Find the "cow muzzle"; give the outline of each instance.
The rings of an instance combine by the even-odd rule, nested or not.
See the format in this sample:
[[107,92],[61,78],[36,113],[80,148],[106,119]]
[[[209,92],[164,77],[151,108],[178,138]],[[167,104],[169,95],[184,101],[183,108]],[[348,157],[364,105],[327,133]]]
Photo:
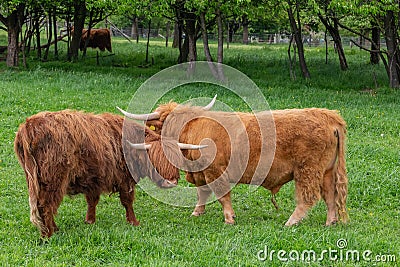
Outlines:
[[178,182],[178,180],[177,179],[169,180],[165,179],[161,179],[157,184],[157,186],[164,189],[172,188],[176,186],[177,186]]

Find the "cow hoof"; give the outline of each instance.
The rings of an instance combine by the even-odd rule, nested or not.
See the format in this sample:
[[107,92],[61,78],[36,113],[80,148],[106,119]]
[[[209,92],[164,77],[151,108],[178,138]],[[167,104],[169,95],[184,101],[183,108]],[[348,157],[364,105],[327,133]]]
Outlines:
[[95,222],[96,221],[92,219],[89,219],[85,220],[85,223],[88,224],[94,224]]
[[197,211],[192,211],[194,212],[190,215],[197,217],[204,214],[206,212],[202,211],[203,212]]
[[338,222],[338,220],[336,219],[329,221],[326,222],[325,226],[329,226],[336,225]]
[[225,219],[225,224],[232,225],[236,224],[234,223],[236,222],[232,219],[228,220],[229,219]]
[[136,220],[135,221],[131,221],[128,223],[134,226],[139,226],[140,224],[140,222]]
[[298,225],[300,221],[298,220],[289,220],[285,223],[285,227],[289,227]]

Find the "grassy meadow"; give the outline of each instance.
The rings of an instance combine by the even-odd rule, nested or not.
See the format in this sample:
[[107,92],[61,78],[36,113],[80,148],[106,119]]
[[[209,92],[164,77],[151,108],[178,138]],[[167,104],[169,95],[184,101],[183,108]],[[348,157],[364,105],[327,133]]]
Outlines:
[[[234,44],[224,51],[226,64],[245,73],[258,85],[272,109],[319,107],[339,110],[348,125],[347,152],[347,164],[349,183],[348,206],[351,221],[346,225],[339,224],[332,227],[325,227],[326,207],[322,201],[315,206],[299,226],[288,228],[283,226],[295,208],[293,181],[285,185],[277,195],[278,211],[270,202],[270,193],[264,189],[250,190],[248,185],[240,185],[233,190],[232,203],[237,216],[235,225],[224,225],[221,205],[217,202],[208,205],[204,215],[196,218],[190,216],[193,208],[171,206],[156,200],[137,186],[134,208],[141,225],[135,228],[126,223],[124,211],[117,194],[102,196],[97,211],[97,222],[93,225],[85,225],[84,220],[86,205],[83,195],[64,198],[55,221],[61,230],[44,242],[39,236],[39,232],[29,221],[28,193],[24,174],[13,152],[13,141],[19,125],[29,116],[44,110],[78,109],[96,113],[107,112],[117,113],[116,106],[127,107],[133,95],[140,85],[158,71],[175,64],[178,50],[164,47],[163,41],[152,41],[149,51],[155,65],[142,67],[145,56],[145,43],[129,43],[125,40],[113,38],[113,56],[103,53],[97,66],[94,51],[88,50],[88,58],[72,64],[65,60],[65,48],[61,47],[60,59],[38,62],[30,54],[27,68],[8,70],[4,61],[0,62],[0,260],[1,266],[260,266],[400,266],[400,91],[387,88],[388,82],[382,65],[372,66],[368,64],[369,54],[354,48],[346,48],[350,70],[340,71],[336,53],[331,49],[326,65],[324,48],[306,48],[306,57],[311,74],[311,80],[302,80],[300,72],[296,70],[297,80],[290,79],[286,46],[261,44],[245,46]],[[211,97],[218,93],[218,99],[238,111],[247,111],[241,100],[226,89],[206,84],[178,87],[163,97],[162,101],[174,100],[180,102],[197,97]],[[299,260],[303,251],[315,250],[316,260]],[[198,55],[202,57],[202,47],[198,46]]]

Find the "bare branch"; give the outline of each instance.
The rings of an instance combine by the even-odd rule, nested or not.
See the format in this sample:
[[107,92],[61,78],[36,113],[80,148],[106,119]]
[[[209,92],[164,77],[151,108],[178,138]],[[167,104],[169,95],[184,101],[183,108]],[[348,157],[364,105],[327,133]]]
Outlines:
[[356,46],[363,50],[367,51],[371,53],[382,53],[387,54],[387,52],[385,51],[379,50],[375,50],[369,49],[363,46],[352,40],[349,41],[352,43]]

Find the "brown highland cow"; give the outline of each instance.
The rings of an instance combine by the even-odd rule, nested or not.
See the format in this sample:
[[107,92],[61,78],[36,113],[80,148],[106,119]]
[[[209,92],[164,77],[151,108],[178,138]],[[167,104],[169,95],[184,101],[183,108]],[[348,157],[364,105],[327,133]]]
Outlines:
[[[346,123],[336,111],[318,108],[277,110],[254,113],[225,112],[209,111],[203,108],[181,105],[171,102],[160,106],[151,114],[133,114],[120,110],[128,117],[141,120],[148,118],[146,124],[164,137],[177,138],[179,142],[198,144],[211,141],[212,145],[201,151],[184,151],[183,154],[187,160],[197,161],[214,148],[214,152],[209,153],[212,160],[204,169],[196,171],[187,171],[186,179],[197,186],[198,202],[192,214],[198,216],[204,213],[207,199],[213,191],[222,205],[226,224],[233,224],[235,216],[231,203],[230,190],[230,183],[257,184],[271,191],[274,196],[283,185],[292,180],[295,184],[297,206],[285,225],[289,226],[297,224],[304,218],[307,212],[322,196],[327,206],[327,214],[326,225],[332,225],[340,219],[345,223],[348,218],[346,209],[347,187],[348,183],[345,164],[345,147]],[[248,150],[244,148],[247,141],[249,145]],[[266,150],[267,154],[262,154],[262,150]],[[228,165],[233,166],[228,171]]]
[[29,201],[31,212],[30,218],[32,223],[38,227],[43,237],[50,237],[58,228],[55,223],[54,218],[64,196],[84,193],[88,207],[85,222],[91,224],[95,222],[96,208],[102,193],[119,192],[120,200],[126,211],[126,220],[133,225],[138,225],[132,206],[134,198],[135,185],[141,177],[149,177],[161,187],[168,187],[172,184],[176,184],[179,174],[178,169],[169,163],[161,151],[160,136],[138,124],[128,120],[129,126],[128,140],[143,142],[146,135],[146,141],[153,146],[147,153],[135,150],[129,146],[124,147],[127,158],[125,162],[122,143],[122,130],[124,121],[124,117],[107,113],[98,115],[76,111],[65,110],[57,112],[42,112],[27,118],[25,123],[21,124],[16,135],[14,148],[20,164],[25,172],[29,195]]

